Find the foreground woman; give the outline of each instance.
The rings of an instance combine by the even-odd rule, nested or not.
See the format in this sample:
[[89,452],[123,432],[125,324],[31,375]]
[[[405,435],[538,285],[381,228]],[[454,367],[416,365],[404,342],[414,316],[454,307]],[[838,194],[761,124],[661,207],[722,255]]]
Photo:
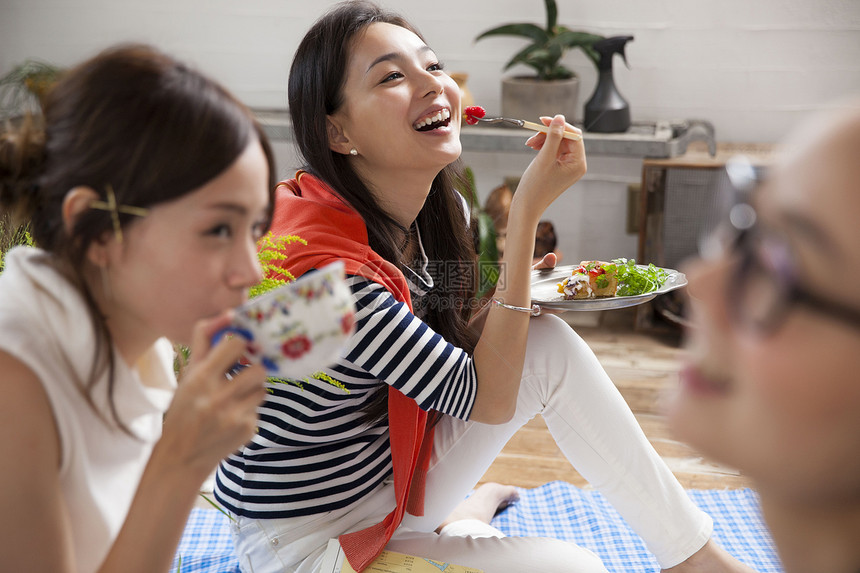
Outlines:
[[[798,132],[778,164],[759,187],[748,177],[741,187],[755,187],[751,194],[741,196],[714,256],[690,267],[688,275],[696,325],[690,332],[691,355],[670,419],[678,434],[703,452],[739,469],[753,479],[761,498],[762,509],[787,573],[857,573],[860,569],[860,345],[860,167],[860,101],[847,109],[818,119]],[[735,164],[735,180],[745,175]]]

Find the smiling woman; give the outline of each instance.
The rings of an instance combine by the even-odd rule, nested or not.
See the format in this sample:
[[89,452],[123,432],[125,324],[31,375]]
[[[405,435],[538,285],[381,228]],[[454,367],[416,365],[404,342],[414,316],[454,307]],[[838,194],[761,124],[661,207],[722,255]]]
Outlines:
[[[215,496],[236,520],[235,543],[246,572],[316,571],[329,538],[337,537],[354,569],[363,570],[383,548],[497,572],[606,571],[594,554],[571,543],[551,539],[506,538],[487,523],[497,508],[514,497],[513,488],[489,484],[462,502],[510,437],[531,418],[541,413],[566,458],[606,495],[644,538],[663,566],[679,572],[707,564],[713,572],[745,570],[710,541],[711,519],[695,507],[644,436],[633,415],[589,348],[564,322],[553,316],[531,316],[530,283],[536,227],[545,208],[586,173],[583,142],[564,139],[564,117],[543,118],[548,129],[525,142],[538,153],[520,180],[507,223],[507,245],[500,265],[506,273],[496,289],[494,303],[476,313],[475,249],[468,228],[468,209],[455,187],[459,172],[462,94],[415,28],[398,16],[367,2],[351,1],[340,4],[319,19],[302,40],[293,60],[288,87],[289,107],[305,169],[279,187],[273,233],[297,233],[308,241],[307,247],[285,249],[287,269],[298,277],[337,259],[344,262],[356,307],[356,327],[343,358],[323,371],[343,384],[348,393],[311,381],[300,390],[290,385],[273,385],[261,411],[260,430],[253,442],[220,464]],[[553,254],[542,264],[553,266]]]
[[[343,101],[338,109],[329,111],[329,148],[342,155],[354,148],[358,153],[351,161],[352,168],[393,218],[403,229],[408,229],[419,213],[429,190],[428,184],[444,168],[458,159],[462,150],[459,137],[460,91],[455,82],[444,72],[437,56],[414,32],[402,26],[381,22],[367,28],[361,35],[362,41],[354,45],[342,92]],[[449,120],[453,114],[457,116],[455,121]]]

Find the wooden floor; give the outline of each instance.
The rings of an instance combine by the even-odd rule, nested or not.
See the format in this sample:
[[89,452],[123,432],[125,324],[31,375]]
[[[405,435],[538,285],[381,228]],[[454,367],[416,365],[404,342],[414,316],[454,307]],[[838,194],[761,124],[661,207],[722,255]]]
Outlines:
[[[609,375],[627,401],[649,440],[685,488],[692,489],[729,489],[750,487],[749,481],[733,469],[721,466],[704,458],[692,448],[676,440],[670,433],[661,410],[661,401],[676,384],[682,352],[678,335],[664,329],[659,334],[651,330],[634,330],[632,312],[616,310],[588,318],[594,325],[574,324],[574,328],[592,348]],[[581,487],[588,487],[587,483],[570,465],[557,448],[542,418],[538,417],[520,430],[511,440],[483,477],[482,482],[491,481],[531,488],[556,480],[563,480]],[[584,323],[581,317],[570,317],[573,322]]]

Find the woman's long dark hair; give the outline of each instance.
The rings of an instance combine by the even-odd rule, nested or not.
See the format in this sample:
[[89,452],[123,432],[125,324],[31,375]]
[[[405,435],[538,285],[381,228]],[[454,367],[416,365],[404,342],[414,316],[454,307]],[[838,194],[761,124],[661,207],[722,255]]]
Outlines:
[[[405,261],[400,260],[409,231],[386,213],[367,186],[351,167],[349,158],[330,150],[326,117],[335,113],[344,102],[343,89],[352,47],[357,36],[373,23],[388,23],[408,29],[420,37],[420,33],[402,17],[365,1],[348,1],[340,4],[319,19],[303,38],[293,59],[288,86],[288,101],[296,142],[306,164],[305,169],[326,182],[361,215],[366,225],[371,248],[382,257],[402,268]],[[467,228],[461,201],[454,186],[462,179],[458,161],[442,169],[433,181],[429,195],[417,218],[418,227],[423,230],[422,241],[426,253],[438,275],[433,277],[437,286],[426,309],[425,321],[448,341],[470,352],[474,344],[467,334],[467,324],[470,314],[469,300],[474,293],[472,282],[460,279],[473,276],[475,255],[474,244]],[[371,419],[385,413],[385,393],[379,392],[371,409]]]
[[[127,45],[109,49],[68,72],[49,93],[40,121],[25,121],[20,128],[0,136],[0,207],[13,210],[26,223],[37,245],[51,253],[86,299],[97,336],[96,351],[89,381],[83,381],[86,394],[92,405],[91,387],[102,373],[108,372],[108,392],[114,421],[127,430],[114,409],[113,396],[115,362],[110,332],[81,273],[89,246],[114,230],[110,212],[92,209],[82,213],[71,230],[64,230],[62,204],[67,192],[77,186],[90,187],[106,202],[112,191],[118,204],[144,208],[188,194],[225,172],[255,138],[261,143],[269,165],[270,211],[273,207],[276,178],[273,156],[266,137],[248,109],[218,84],[172,58],[146,45]],[[119,212],[121,226],[134,223],[136,216]]]

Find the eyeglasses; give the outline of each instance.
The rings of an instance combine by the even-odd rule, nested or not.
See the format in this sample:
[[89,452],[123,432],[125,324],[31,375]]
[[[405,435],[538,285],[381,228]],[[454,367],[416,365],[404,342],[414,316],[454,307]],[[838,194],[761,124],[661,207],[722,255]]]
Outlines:
[[803,276],[799,269],[788,238],[762,228],[753,207],[746,199],[759,182],[759,172],[746,164],[730,161],[727,171],[736,195],[728,217],[729,223],[717,232],[717,242],[722,244],[721,252],[731,252],[737,259],[735,274],[726,293],[731,317],[735,323],[750,326],[760,333],[771,334],[781,327],[793,307],[801,306],[856,328],[860,328],[860,310],[810,290],[803,283]]
[[750,325],[758,331],[767,334],[777,331],[782,325],[793,307],[800,305],[808,309],[860,329],[860,310],[817,293],[802,285],[803,276],[798,272],[794,256],[786,240],[777,236],[766,234],[755,225],[738,233],[733,250],[738,259],[735,279],[729,283],[733,285],[727,292],[731,316],[736,323]]

